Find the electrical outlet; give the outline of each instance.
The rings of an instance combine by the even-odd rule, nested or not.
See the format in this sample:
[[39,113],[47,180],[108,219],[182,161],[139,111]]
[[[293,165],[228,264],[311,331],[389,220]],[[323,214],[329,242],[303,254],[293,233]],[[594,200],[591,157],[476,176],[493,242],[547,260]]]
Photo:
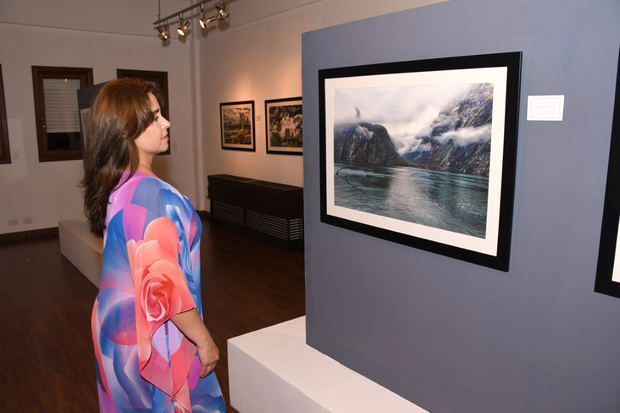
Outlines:
[[8,221],[8,225],[11,226],[18,225],[18,219],[16,218],[10,218]]
[[22,217],[21,219],[21,223],[24,224],[28,224],[32,223],[33,219],[32,217]]

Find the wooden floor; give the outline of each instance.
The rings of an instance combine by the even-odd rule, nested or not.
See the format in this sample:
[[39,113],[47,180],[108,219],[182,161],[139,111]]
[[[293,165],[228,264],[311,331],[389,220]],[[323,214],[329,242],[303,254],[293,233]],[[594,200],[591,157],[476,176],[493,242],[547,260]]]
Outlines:
[[[0,272],[2,279],[0,286],[0,412],[98,412],[95,378],[95,368],[90,331],[90,315],[97,290],[59,251],[58,238],[53,236],[31,240],[0,243]],[[230,412],[236,412],[229,405],[226,339],[303,315],[305,315],[303,251],[291,251],[247,234],[227,225],[215,225],[206,221],[203,226],[202,249],[203,298],[206,323],[217,343],[221,356],[216,372]]]

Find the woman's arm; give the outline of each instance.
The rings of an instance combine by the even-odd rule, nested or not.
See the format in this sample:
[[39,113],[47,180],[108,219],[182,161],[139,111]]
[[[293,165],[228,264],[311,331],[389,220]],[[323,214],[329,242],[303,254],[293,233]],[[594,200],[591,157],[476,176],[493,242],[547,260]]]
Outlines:
[[197,346],[199,358],[201,363],[201,377],[204,377],[214,370],[216,364],[219,359],[219,351],[214,341],[196,309],[193,309],[171,316],[171,319],[181,332]]

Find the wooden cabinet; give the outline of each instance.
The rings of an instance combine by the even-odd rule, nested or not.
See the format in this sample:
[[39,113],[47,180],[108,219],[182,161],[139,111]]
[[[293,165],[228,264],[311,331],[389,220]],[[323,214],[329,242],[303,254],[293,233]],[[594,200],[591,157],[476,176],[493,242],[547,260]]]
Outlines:
[[266,234],[293,244],[303,244],[303,188],[289,185],[223,174],[208,176],[208,197],[210,198],[211,218],[234,223],[243,227]]

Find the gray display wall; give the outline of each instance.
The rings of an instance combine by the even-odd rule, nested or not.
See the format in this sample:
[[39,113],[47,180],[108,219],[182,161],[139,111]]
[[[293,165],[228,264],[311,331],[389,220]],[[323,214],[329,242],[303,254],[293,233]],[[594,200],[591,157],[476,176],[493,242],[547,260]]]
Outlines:
[[[302,36],[303,78],[307,343],[433,413],[446,412],[620,412],[620,299],[593,292],[610,141],[620,34],[620,2],[616,0],[457,0],[306,33]],[[334,67],[513,51],[523,51],[514,211],[510,271],[506,273],[391,242],[320,222],[319,127],[318,70]],[[526,121],[527,95],[565,95],[564,120],[558,123]]]

